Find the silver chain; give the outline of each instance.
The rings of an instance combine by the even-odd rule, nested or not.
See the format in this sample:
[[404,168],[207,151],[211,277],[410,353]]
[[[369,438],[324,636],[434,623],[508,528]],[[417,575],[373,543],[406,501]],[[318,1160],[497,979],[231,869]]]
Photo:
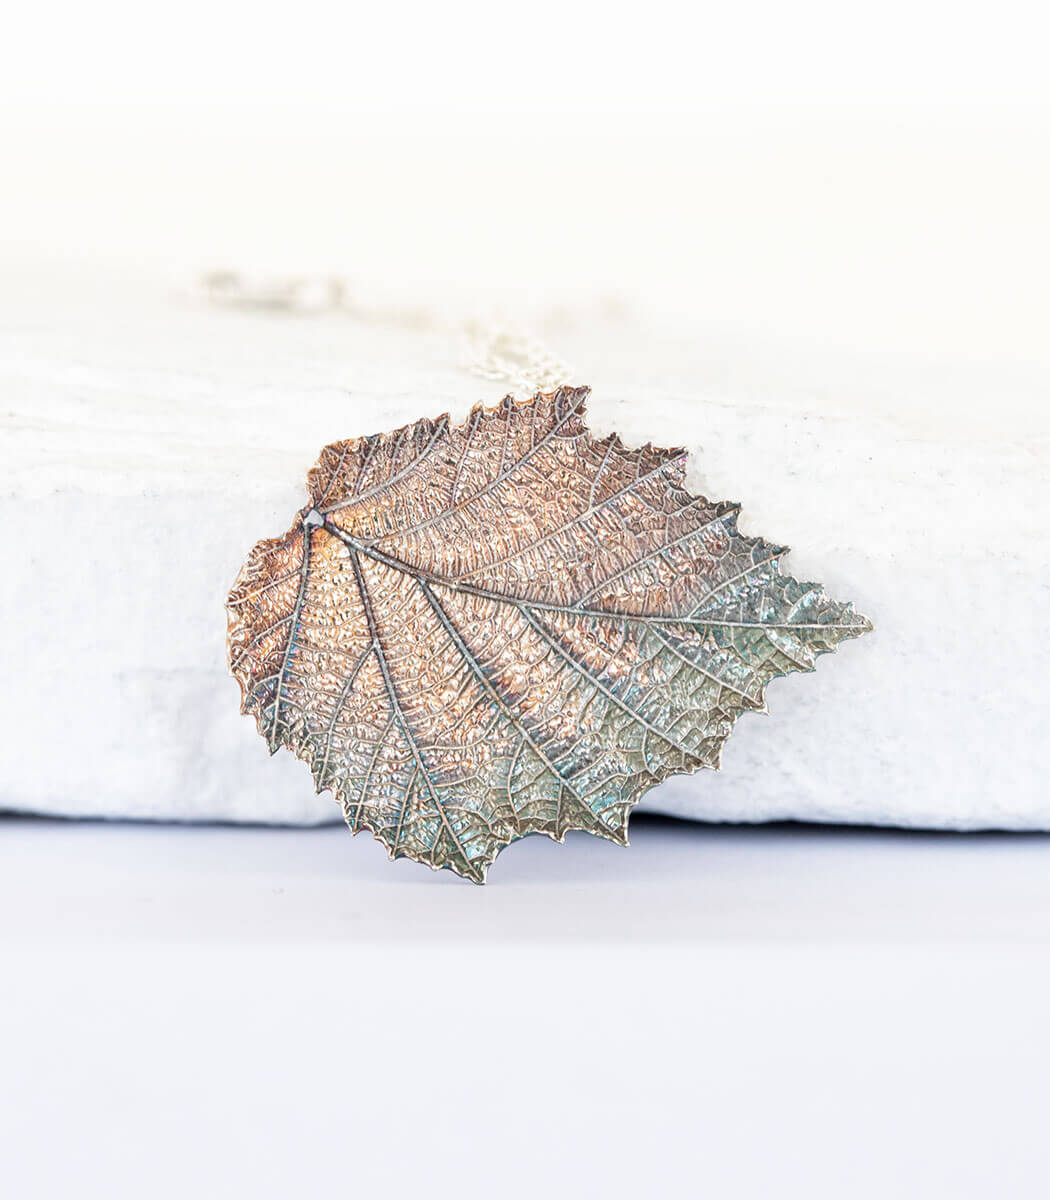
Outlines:
[[366,306],[354,300],[352,289],[339,276],[250,279],[234,271],[211,271],[200,277],[200,292],[209,304],[223,307],[304,315],[338,312],[358,320],[417,331],[446,331],[462,341],[461,365],[471,373],[484,379],[501,382],[523,392],[550,391],[572,380],[572,368],[537,339],[508,324],[451,321],[428,308]]

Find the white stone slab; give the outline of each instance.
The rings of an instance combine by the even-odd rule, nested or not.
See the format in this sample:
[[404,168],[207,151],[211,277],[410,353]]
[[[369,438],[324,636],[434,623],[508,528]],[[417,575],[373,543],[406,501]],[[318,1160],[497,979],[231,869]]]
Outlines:
[[[6,429],[2,443],[4,568],[0,594],[6,634],[0,805],[17,810],[81,816],[313,823],[337,817],[331,796],[315,797],[306,768],[284,752],[271,761],[250,720],[238,715],[238,689],[224,667],[224,597],[254,541],[283,532],[304,498],[304,475],[325,442],[499,399],[500,388],[462,373],[447,337],[367,326],[339,316],[288,317],[211,311],[176,299],[166,288],[126,286],[23,304],[3,295],[0,382]],[[782,818],[960,828],[1050,828],[1050,794],[1042,777],[1050,639],[1048,442],[1043,419],[1011,376],[851,355],[711,339],[704,347],[619,319],[565,332],[557,348],[577,366],[575,381],[594,385],[589,418],[597,431],[694,448],[691,483],[707,495],[743,502],[742,529],[795,547],[784,567],[799,577],[819,580],[874,620],[876,632],[822,659],[816,673],[773,682],[767,716],[744,715],[726,749],[723,771],[669,781],[647,797],[646,808],[697,818],[745,822]]]

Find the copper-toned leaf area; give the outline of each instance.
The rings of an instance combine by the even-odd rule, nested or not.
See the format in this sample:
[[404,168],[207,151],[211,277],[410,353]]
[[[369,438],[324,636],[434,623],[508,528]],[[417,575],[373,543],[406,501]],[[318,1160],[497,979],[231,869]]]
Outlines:
[[560,841],[572,829],[626,843],[629,812],[644,792],[669,775],[719,765],[723,745],[740,713],[764,708],[764,688],[777,675],[813,669],[816,657],[871,627],[853,608],[779,571],[784,549],[737,531],[738,506],[691,495],[684,487],[685,454],[680,450],[628,449],[616,435],[596,439],[583,421],[587,388],[565,388],[518,403],[509,397],[454,426],[447,416],[326,447],[308,477],[309,500],[284,536],[255,545],[227,602],[229,664],[242,689],[242,711],[253,715],[272,752],[285,745],[309,765],[317,790],[332,790],[352,831],[371,830],[391,852],[480,881],[499,851],[518,838],[538,832]]

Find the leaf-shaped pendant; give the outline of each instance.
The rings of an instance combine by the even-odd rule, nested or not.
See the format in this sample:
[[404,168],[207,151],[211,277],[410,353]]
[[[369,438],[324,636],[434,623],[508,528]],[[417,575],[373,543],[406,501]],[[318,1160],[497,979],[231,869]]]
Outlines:
[[369,828],[391,852],[481,881],[498,852],[517,838],[539,832],[560,841],[575,828],[625,844],[630,811],[645,791],[671,774],[718,766],[723,745],[741,711],[762,709],[765,684],[779,674],[812,669],[816,656],[871,628],[869,622],[813,585],[779,573],[784,549],[737,532],[737,505],[691,496],[683,487],[685,455],[681,450],[627,449],[616,436],[593,438],[582,419],[588,388],[565,388],[527,400],[475,408],[461,426],[444,416],[384,434],[328,445],[307,478],[310,501],[284,536],[255,545],[228,599],[228,662],[242,689],[242,712],[251,713],[273,752],[283,744],[309,764],[318,790],[332,789],[353,832]]

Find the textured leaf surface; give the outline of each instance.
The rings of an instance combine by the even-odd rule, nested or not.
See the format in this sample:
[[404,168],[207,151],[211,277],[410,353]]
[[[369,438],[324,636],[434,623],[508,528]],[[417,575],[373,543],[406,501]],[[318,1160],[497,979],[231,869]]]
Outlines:
[[848,606],[779,572],[783,548],[738,533],[736,505],[692,496],[684,489],[683,451],[625,447],[616,435],[597,440],[587,429],[582,415],[588,389],[565,388],[518,403],[509,398],[453,427],[446,417],[326,447],[308,478],[309,501],[285,536],[255,546],[227,599],[229,664],[242,688],[242,710],[253,715],[272,752],[285,745],[309,764],[317,789],[332,789],[352,830],[370,829],[391,851],[480,881],[503,846],[533,832],[561,839],[574,828],[626,843],[629,811],[647,789],[671,774],[719,764],[722,747],[739,713],[764,708],[764,687],[775,676],[813,668],[816,657],[871,627]]

